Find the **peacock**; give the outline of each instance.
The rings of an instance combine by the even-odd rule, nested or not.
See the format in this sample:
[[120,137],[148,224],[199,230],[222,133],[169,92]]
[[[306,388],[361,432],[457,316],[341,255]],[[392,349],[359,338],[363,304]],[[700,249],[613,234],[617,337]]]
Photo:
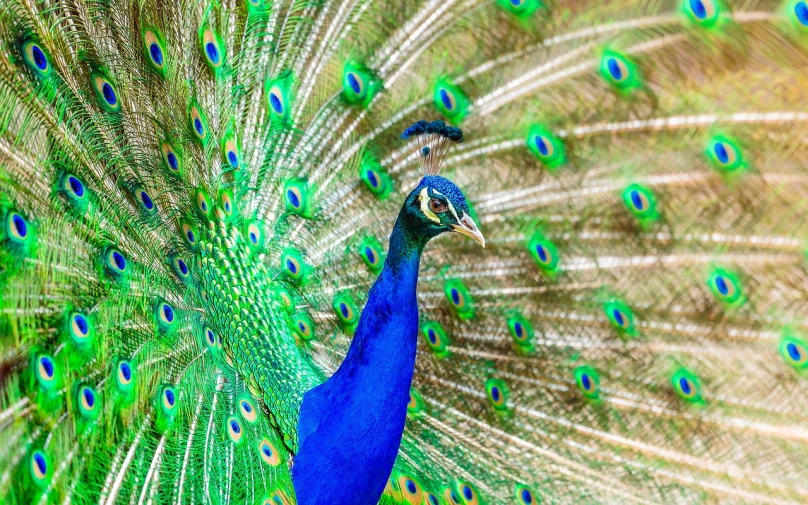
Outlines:
[[808,0],[1,0],[0,19],[0,502],[5,504],[488,505],[506,504],[805,504],[808,490]]

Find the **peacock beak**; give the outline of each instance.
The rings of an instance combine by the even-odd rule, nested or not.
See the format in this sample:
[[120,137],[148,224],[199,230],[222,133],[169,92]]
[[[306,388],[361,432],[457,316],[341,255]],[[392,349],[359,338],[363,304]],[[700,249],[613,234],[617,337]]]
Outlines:
[[472,218],[468,214],[464,213],[460,219],[458,225],[451,225],[454,231],[472,238],[484,248],[485,248],[485,239],[482,233],[478,229]]

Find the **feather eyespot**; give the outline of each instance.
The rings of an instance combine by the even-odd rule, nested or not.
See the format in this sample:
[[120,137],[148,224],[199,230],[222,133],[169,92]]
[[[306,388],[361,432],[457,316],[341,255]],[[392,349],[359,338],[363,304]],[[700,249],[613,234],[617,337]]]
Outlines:
[[448,353],[447,347],[449,344],[449,340],[446,334],[442,328],[437,322],[427,321],[423,325],[421,330],[430,349],[439,357],[445,357]]
[[440,102],[447,111],[453,111],[456,105],[456,99],[454,95],[451,90],[441,87],[438,91]]
[[345,320],[349,320],[353,319],[353,311],[351,307],[344,302],[339,303],[339,308],[340,316]]
[[187,262],[180,257],[176,255],[172,255],[170,258],[170,262],[173,269],[176,275],[182,280],[187,280],[190,276],[190,271]]
[[623,190],[622,197],[624,202],[633,215],[643,220],[652,220],[658,217],[656,206],[656,200],[654,194],[650,189],[639,184],[631,184]]
[[347,84],[354,94],[361,98],[364,88],[364,83],[361,75],[355,72],[347,72],[346,77]]
[[385,258],[384,254],[385,254],[380,242],[374,236],[367,236],[359,243],[357,249],[362,260],[371,272],[378,273],[381,269]]
[[52,356],[48,354],[38,354],[35,358],[35,375],[38,385],[44,389],[50,389],[56,385],[57,379],[57,369],[56,364]]
[[303,179],[290,179],[285,182],[283,192],[285,202],[286,210],[303,217],[310,217],[310,193],[308,183]]
[[154,210],[154,202],[146,191],[142,190],[140,192],[140,202],[146,210]]
[[312,325],[310,321],[305,317],[301,315],[297,319],[294,324],[296,333],[304,340],[311,340],[313,337]]
[[60,192],[67,197],[68,200],[75,205],[79,205],[87,201],[88,195],[85,185],[78,177],[72,174],[66,173],[61,177]]
[[420,485],[414,478],[407,476],[400,476],[398,479],[398,483],[401,490],[401,493],[406,503],[414,505],[422,505],[423,493]]
[[284,309],[289,310],[293,309],[293,301],[292,296],[287,288],[282,285],[278,285],[275,290],[282,304]]
[[161,74],[165,72],[166,66],[164,44],[160,35],[156,30],[150,29],[144,32],[143,35],[144,51],[148,62],[154,70]]
[[365,257],[370,265],[376,265],[378,261],[378,256],[372,248],[368,246],[367,245],[364,249],[364,251]]
[[169,303],[162,301],[157,304],[156,312],[159,329],[164,332],[171,330],[176,321],[176,315],[175,310]]
[[287,279],[296,283],[304,283],[308,274],[309,268],[304,262],[303,256],[298,250],[291,248],[286,248],[282,253],[280,259],[280,266],[281,270]]
[[204,338],[207,345],[212,348],[216,348],[217,341],[215,333],[208,327],[204,327],[203,332]]
[[725,269],[717,268],[710,275],[708,279],[708,284],[714,296],[721,301],[732,306],[742,303],[743,296],[739,280],[736,274]]
[[232,194],[230,190],[223,190],[220,195],[220,205],[224,212],[226,216],[231,216],[234,211],[234,207]]
[[627,56],[613,51],[607,50],[602,57],[600,65],[600,72],[604,79],[619,91],[628,92],[641,86],[639,72],[636,66]]
[[532,505],[538,502],[536,499],[533,492],[527,487],[523,485],[517,485],[515,489],[515,494],[517,502],[522,505]]
[[342,72],[342,98],[346,101],[352,104],[357,104],[364,107],[368,106],[374,96],[382,87],[381,83],[373,74],[369,69],[360,62],[353,60],[345,62]]
[[302,199],[300,189],[296,187],[290,187],[286,193],[287,199],[287,203],[296,209],[300,209]]
[[551,140],[546,137],[542,135],[536,135],[534,138],[534,142],[537,150],[541,158],[550,158],[555,154],[555,149]]
[[372,188],[380,188],[380,177],[375,171],[371,169],[366,169],[366,176],[369,183]]
[[77,395],[80,408],[80,412],[83,417],[90,418],[95,417],[99,411],[98,394],[93,388],[85,385],[80,387]]
[[790,336],[785,336],[780,343],[780,351],[781,355],[787,364],[798,370],[807,369],[808,367],[808,348],[804,341],[800,340],[796,337]]
[[629,318],[625,315],[618,309],[614,309],[612,312],[612,317],[615,323],[620,327],[624,329],[627,328],[630,323]]
[[610,75],[614,81],[621,82],[628,78],[629,73],[627,68],[625,62],[613,57],[608,59],[606,64]]
[[44,451],[40,449],[32,450],[29,456],[29,465],[30,473],[36,486],[40,488],[44,488],[51,475],[51,470],[50,459]]
[[509,390],[507,384],[503,381],[499,379],[488,379],[485,384],[485,386],[489,402],[497,411],[506,411],[508,407],[507,403],[509,395]]
[[89,338],[91,333],[91,327],[89,321],[85,315],[74,311],[70,316],[70,334],[73,341],[78,344],[86,342]]
[[225,161],[231,168],[235,170],[239,168],[240,164],[240,159],[238,146],[235,140],[232,136],[232,133],[226,139],[224,143],[223,150],[224,157]]
[[561,140],[554,135],[549,129],[542,125],[538,124],[530,126],[527,139],[527,147],[534,156],[541,161],[547,169],[554,170],[566,162],[565,147]]
[[677,395],[682,399],[689,402],[698,404],[703,402],[701,395],[701,386],[698,377],[687,370],[683,368],[676,371],[671,378],[671,382]]
[[153,200],[146,190],[141,187],[137,187],[134,192],[134,195],[142,212],[145,214],[153,214],[156,210],[156,206]]
[[793,13],[794,17],[799,25],[803,27],[808,27],[808,2],[802,0],[795,3],[793,7]]
[[22,43],[22,47],[23,59],[26,65],[39,77],[45,77],[50,73],[51,69],[49,58],[42,45],[33,40],[28,40]]
[[454,122],[460,122],[467,114],[470,103],[470,101],[460,88],[446,78],[440,78],[433,88],[433,103],[436,109],[446,117]]
[[648,208],[648,204],[647,197],[639,192],[635,190],[630,192],[630,198],[633,205],[636,210],[642,212],[643,210]]
[[25,244],[30,238],[30,226],[27,220],[20,214],[14,211],[8,211],[6,218],[6,226],[5,226],[8,236],[12,242],[19,244]]
[[128,269],[128,260],[124,254],[121,251],[114,247],[108,247],[104,255],[104,265],[107,272],[112,275],[119,278],[125,275]]
[[199,106],[199,105],[194,102],[189,109],[189,120],[192,132],[197,140],[204,145],[206,144],[208,139],[207,120]]
[[445,488],[444,495],[444,499],[452,505],[465,505],[461,501],[458,493],[453,487]]
[[165,165],[170,171],[172,173],[176,175],[180,173],[180,161],[178,153],[173,149],[172,145],[168,142],[162,142],[161,148]]
[[515,343],[520,350],[529,351],[532,349],[532,343],[534,331],[531,322],[520,314],[515,314],[508,318],[508,326]]
[[174,324],[174,320],[175,316],[174,312],[174,308],[166,302],[163,302],[158,305],[157,313],[160,318],[160,322],[166,325],[170,325]]
[[187,245],[193,249],[197,246],[197,237],[196,232],[192,225],[186,221],[183,221],[181,224],[182,235]]
[[457,279],[450,279],[444,285],[444,292],[450,304],[459,318],[463,320],[473,318],[475,314],[474,306],[471,295],[463,282]]
[[226,425],[227,433],[230,439],[233,443],[237,444],[241,443],[243,435],[243,431],[241,425],[236,417],[231,417],[226,420]]
[[134,375],[134,371],[130,361],[121,359],[117,362],[116,369],[116,382],[120,390],[128,390],[133,383]]
[[730,148],[723,142],[716,142],[713,147],[713,149],[717,159],[724,165],[728,165],[732,164],[735,160],[736,156],[734,149]]
[[208,216],[210,212],[211,208],[210,202],[208,196],[206,192],[200,188],[196,190],[195,201],[197,209],[203,216]]
[[634,324],[634,315],[630,307],[621,300],[613,299],[604,304],[604,311],[611,325],[623,336],[633,336],[637,333]]
[[691,397],[695,394],[696,390],[691,380],[683,377],[678,380],[678,388],[684,396]]
[[594,385],[595,385],[594,381],[592,381],[590,376],[585,373],[581,375],[581,386],[586,392],[590,392],[594,391]]
[[249,423],[255,423],[257,420],[257,412],[255,407],[250,400],[246,399],[240,399],[239,402],[239,411],[242,417]]
[[452,498],[452,500],[458,500],[455,502],[464,505],[479,505],[479,500],[478,495],[475,489],[468,483],[461,481],[457,481],[455,487],[457,492]]
[[717,0],[687,0],[685,3],[685,10],[692,20],[702,26],[709,27],[715,24],[720,14],[720,8],[716,1]]
[[200,39],[200,43],[205,60],[207,64],[214,72],[218,72],[223,65],[226,58],[225,48],[222,39],[209,26],[201,32]]
[[104,109],[110,112],[116,112],[120,110],[121,106],[119,97],[115,85],[110,78],[99,72],[93,72],[90,76],[91,80],[99,105]]
[[160,396],[162,409],[165,414],[172,415],[176,412],[177,404],[177,394],[175,388],[172,386],[168,385],[163,387]]
[[255,248],[259,247],[262,241],[262,230],[255,222],[247,224],[245,236],[246,235],[248,244],[252,247]]
[[408,414],[414,417],[418,417],[422,413],[424,405],[422,399],[420,395],[414,388],[410,388],[410,392],[408,401],[407,406],[407,410]]
[[587,398],[594,400],[599,399],[600,387],[600,381],[598,372],[590,366],[584,365],[583,366],[579,366],[574,369],[574,377],[577,385],[582,394]]
[[280,455],[273,445],[268,439],[265,438],[259,442],[258,448],[259,454],[263,461],[267,464],[271,466],[276,466],[281,463]]
[[457,308],[463,308],[465,304],[465,300],[461,292],[456,288],[450,288],[450,298],[453,305]]
[[548,265],[553,261],[553,256],[551,252],[547,246],[543,244],[537,244],[535,249],[539,262],[543,265]]
[[724,136],[720,135],[711,139],[708,145],[706,152],[708,158],[715,168],[723,172],[734,172],[745,167],[745,162],[740,148],[735,142]]
[[270,88],[269,93],[269,102],[272,112],[279,116],[283,116],[285,112],[285,109],[283,97],[283,93],[279,86],[275,85]]

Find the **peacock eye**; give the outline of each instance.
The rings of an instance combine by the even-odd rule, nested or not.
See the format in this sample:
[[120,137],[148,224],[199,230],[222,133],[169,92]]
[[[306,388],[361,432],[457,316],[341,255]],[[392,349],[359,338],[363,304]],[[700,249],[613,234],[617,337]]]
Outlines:
[[448,208],[447,204],[438,199],[432,198],[429,202],[429,208],[432,212],[436,213],[440,213],[447,212]]

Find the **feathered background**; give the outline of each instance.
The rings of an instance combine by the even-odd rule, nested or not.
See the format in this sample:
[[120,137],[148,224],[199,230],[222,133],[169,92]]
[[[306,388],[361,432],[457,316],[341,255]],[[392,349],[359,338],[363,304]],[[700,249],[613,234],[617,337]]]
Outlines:
[[424,252],[418,294],[422,320],[416,371],[404,441],[383,503],[790,503],[808,502],[808,273],[806,269],[808,7],[804,1],[739,0],[551,1],[306,1],[4,0],[0,8],[0,473],[0,496],[5,503],[294,503],[288,467],[297,445],[295,423],[302,394],[338,368],[370,286],[383,263],[386,240],[402,200],[423,175],[417,149],[398,137],[415,120],[441,118],[464,129],[466,141],[449,151],[441,173],[462,187],[489,245],[483,251],[460,237],[440,237]]

